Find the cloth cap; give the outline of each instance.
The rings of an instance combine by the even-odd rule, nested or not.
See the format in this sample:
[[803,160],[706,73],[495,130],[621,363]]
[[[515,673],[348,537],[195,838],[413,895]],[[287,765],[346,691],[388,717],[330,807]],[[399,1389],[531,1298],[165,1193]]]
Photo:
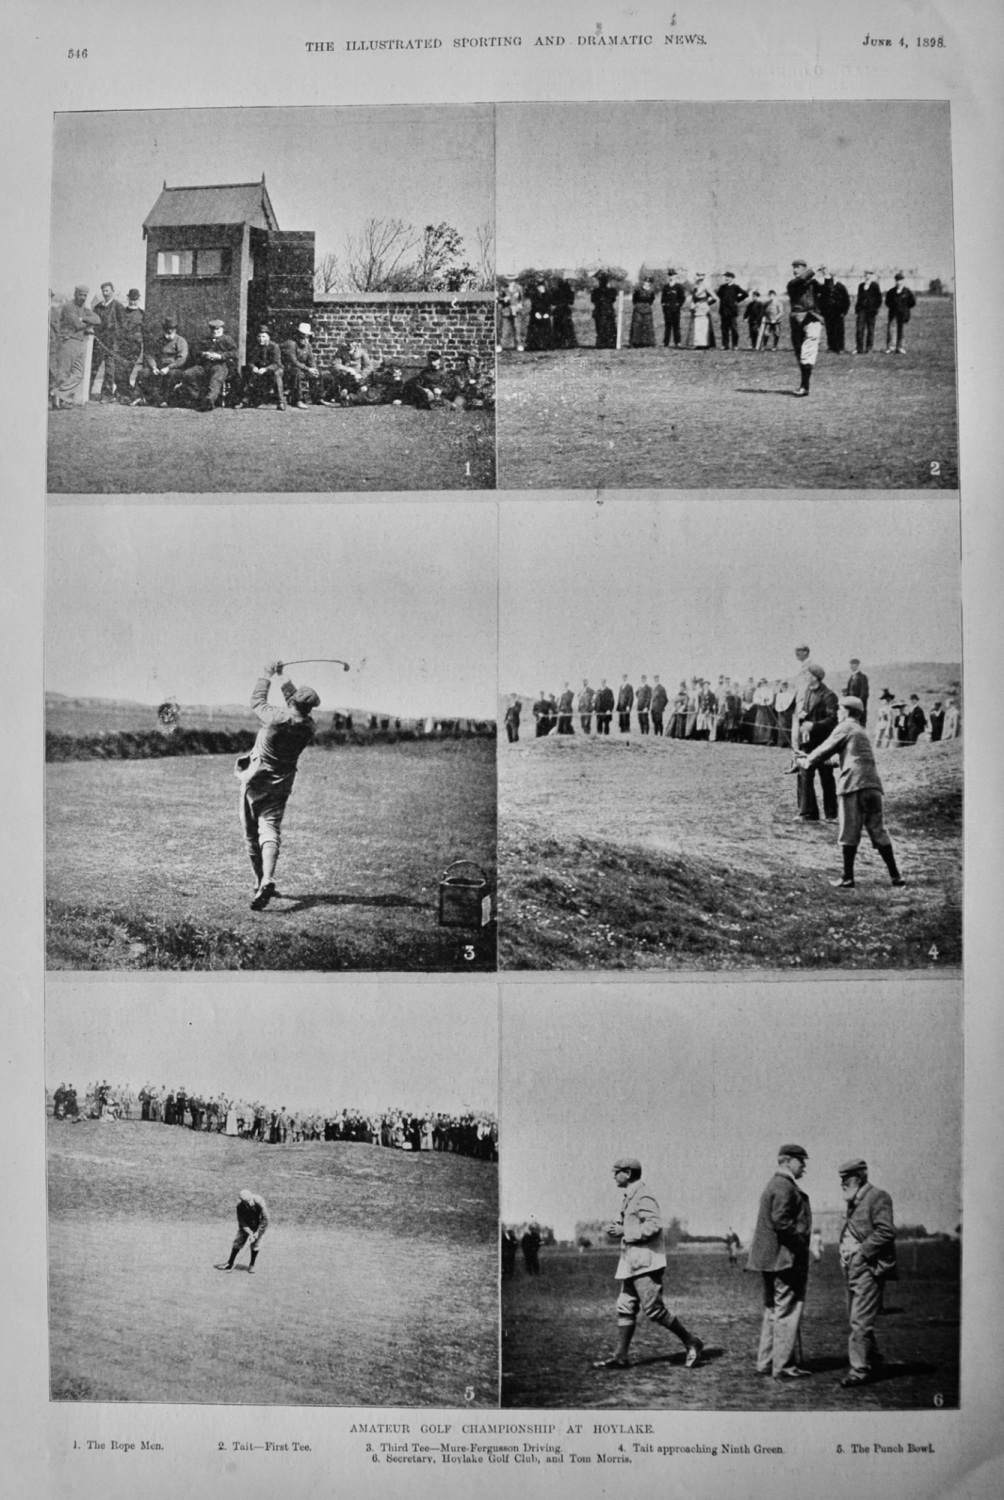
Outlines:
[[667,269],[667,275],[673,276],[678,274],[675,268],[671,267]]
[[778,1152],[778,1157],[795,1157],[805,1161],[809,1158],[806,1150],[802,1145],[788,1143],[780,1146]]
[[303,686],[294,693],[292,701],[302,712],[307,713],[320,704],[320,699],[315,690],[310,687]]
[[258,331],[259,335],[262,334],[270,334],[270,327],[266,324],[260,324]]
[[897,281],[903,280],[905,279],[905,275],[902,271],[898,271],[895,275],[894,279]]
[[246,1203],[250,1203],[253,1199],[254,1195],[250,1190],[245,1189],[240,1191],[239,1198]]
[[807,262],[803,259],[795,259],[792,263],[793,269],[799,267],[803,267],[807,268]]
[[429,361],[441,359],[442,357],[441,352],[437,350],[429,350],[427,358],[428,356]]
[[309,336],[311,332],[311,325],[305,322],[298,325],[298,332],[305,334]]
[[865,1160],[859,1158],[847,1161],[838,1168],[840,1179],[853,1175],[863,1177],[867,1177],[867,1164]]
[[89,286],[82,284],[77,284],[74,289],[74,295],[87,295],[89,291]]
[[856,712],[862,714],[864,713],[864,705],[862,700],[856,696],[850,695],[839,697],[838,703],[845,708]]
[[812,675],[821,680],[825,677],[825,669],[816,663],[810,662],[806,664],[806,670]]
[[162,329],[165,331],[172,331],[176,329],[177,325],[177,320],[174,318],[166,318],[162,320]]
[[726,271],[723,275],[727,278],[735,279],[735,273],[731,271]]
[[616,1160],[613,1165],[613,1172],[625,1171],[641,1173],[641,1163],[637,1158],[625,1157]]
[[209,320],[208,326],[211,328],[217,328],[222,330],[224,326],[223,320],[219,319]]
[[811,648],[806,644],[799,644],[794,648],[796,653],[802,651],[808,653]]

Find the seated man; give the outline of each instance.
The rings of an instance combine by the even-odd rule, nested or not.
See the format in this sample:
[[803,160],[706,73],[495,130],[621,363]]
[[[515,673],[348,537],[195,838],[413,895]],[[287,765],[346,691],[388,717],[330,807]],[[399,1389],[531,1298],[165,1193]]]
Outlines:
[[310,404],[324,404],[321,375],[313,350],[311,340],[311,324],[302,322],[298,327],[296,337],[285,341],[281,347],[285,378],[290,393],[291,405],[295,408],[303,408]]
[[183,371],[189,356],[188,342],[177,332],[176,319],[166,317],[162,324],[162,338],[145,353],[144,368],[139,378],[142,392],[148,404],[166,407],[173,392],[181,383]]
[[275,396],[279,410],[287,410],[283,382],[282,357],[279,346],[272,338],[268,325],[262,324],[259,330],[256,342],[248,351],[248,362],[243,371],[243,394],[242,405],[257,408]]
[[359,338],[353,335],[336,349],[331,374],[332,396],[341,404],[352,404],[360,398],[365,399],[370,380],[377,365]]
[[237,345],[224,331],[224,322],[218,318],[208,321],[209,337],[203,341],[196,355],[196,362],[183,373],[183,384],[187,393],[201,411],[209,412],[221,403],[226,383],[236,375],[238,363]]
[[428,410],[446,405],[448,383],[446,373],[443,368],[442,357],[439,351],[433,350],[428,353],[426,366],[405,383],[403,398],[408,403],[421,409]]
[[381,364],[375,372],[367,394],[371,404],[388,404],[401,405],[404,399],[405,382],[402,368],[398,365],[390,364]]
[[462,409],[484,409],[494,404],[491,374],[482,371],[479,359],[475,354],[468,353],[461,356],[460,363],[454,378],[452,401],[455,407]]

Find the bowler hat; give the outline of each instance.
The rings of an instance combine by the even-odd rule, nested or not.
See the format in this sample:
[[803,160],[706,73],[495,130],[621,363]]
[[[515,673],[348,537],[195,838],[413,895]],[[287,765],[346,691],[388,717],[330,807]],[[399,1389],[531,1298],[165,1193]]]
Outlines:
[[793,1157],[798,1158],[807,1162],[808,1156],[807,1150],[802,1145],[788,1143],[780,1146],[778,1152],[778,1157]]

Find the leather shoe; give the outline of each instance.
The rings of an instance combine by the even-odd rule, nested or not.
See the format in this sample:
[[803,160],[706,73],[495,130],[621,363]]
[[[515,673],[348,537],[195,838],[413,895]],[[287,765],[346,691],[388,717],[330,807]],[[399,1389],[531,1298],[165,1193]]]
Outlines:
[[785,1380],[789,1381],[811,1377],[812,1372],[802,1367],[796,1366],[784,1367],[777,1375],[772,1378],[779,1381]]

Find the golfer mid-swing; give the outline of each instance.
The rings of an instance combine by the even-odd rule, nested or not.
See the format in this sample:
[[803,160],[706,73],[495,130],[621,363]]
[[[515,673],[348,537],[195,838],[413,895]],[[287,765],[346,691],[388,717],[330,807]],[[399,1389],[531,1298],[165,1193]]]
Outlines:
[[[252,691],[251,706],[262,724],[251,752],[239,757],[234,771],[241,783],[240,813],[242,828],[256,881],[251,910],[264,910],[275,893],[274,876],[279,851],[281,825],[287,801],[292,790],[300,754],[316,735],[316,726],[310,711],[321,703],[317,693],[310,687],[297,688],[284,673],[282,661],[268,664]],[[283,677],[280,684],[285,703],[279,707],[268,703],[271,676]]]

